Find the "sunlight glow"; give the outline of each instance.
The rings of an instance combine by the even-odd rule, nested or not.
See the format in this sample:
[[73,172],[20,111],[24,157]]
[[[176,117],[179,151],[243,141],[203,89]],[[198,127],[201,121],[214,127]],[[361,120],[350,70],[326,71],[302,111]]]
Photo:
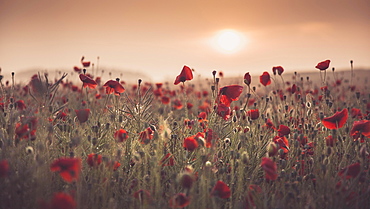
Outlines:
[[238,51],[243,48],[246,40],[244,35],[234,30],[226,29],[228,30],[223,30],[217,33],[217,34],[213,42],[214,46],[220,51],[224,53],[234,53]]

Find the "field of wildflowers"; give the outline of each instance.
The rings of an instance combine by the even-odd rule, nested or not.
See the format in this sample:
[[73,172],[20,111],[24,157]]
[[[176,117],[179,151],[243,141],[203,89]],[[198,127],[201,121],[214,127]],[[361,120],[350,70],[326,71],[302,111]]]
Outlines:
[[35,74],[26,85],[18,83],[14,74],[11,81],[4,81],[1,75],[0,113],[0,208],[78,209],[153,208],[314,208],[370,208],[369,138],[370,134],[370,93],[366,83],[354,82],[353,77],[356,72],[351,61],[351,77],[328,81],[327,74],[331,73],[336,76],[335,68],[330,69],[330,60],[317,63],[316,70],[322,80],[314,82],[308,77],[300,77],[299,73],[294,73],[293,78],[284,78],[284,68],[280,66],[273,67],[271,72],[263,72],[255,82],[248,72],[241,78],[239,84],[222,85],[223,72],[210,71],[210,79],[195,82],[192,69],[185,65],[173,83],[151,83],[140,80],[134,84],[125,83],[121,78],[104,81],[97,74],[91,73],[91,63],[81,59],[81,66],[74,67],[74,76],[79,77],[79,82],[68,81],[68,74],[60,74],[58,78],[51,80],[47,75]]

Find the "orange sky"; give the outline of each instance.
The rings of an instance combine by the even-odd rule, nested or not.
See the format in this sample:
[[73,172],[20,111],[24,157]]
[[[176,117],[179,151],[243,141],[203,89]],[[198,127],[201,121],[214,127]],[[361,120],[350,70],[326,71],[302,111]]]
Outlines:
[[[307,1],[293,0],[260,0],[209,0],[205,1],[195,0],[152,0],[104,0],[10,0],[0,0],[0,66],[4,74],[12,71],[19,72],[29,69],[70,70],[77,64],[82,56],[96,63],[96,56],[100,57],[100,67],[106,70],[117,69],[143,72],[154,80],[175,79],[184,64],[196,69],[195,73],[210,77],[213,70],[223,71],[225,75],[242,75],[248,71],[257,76],[264,71],[271,71],[272,66],[281,65],[286,71],[315,70],[314,66],[321,60],[331,59],[331,66],[340,69],[349,68],[349,60],[354,60],[355,67],[370,68],[370,0],[311,0]],[[220,53],[210,42],[217,32],[224,29],[234,29],[245,35],[248,40],[243,49],[233,54]]]

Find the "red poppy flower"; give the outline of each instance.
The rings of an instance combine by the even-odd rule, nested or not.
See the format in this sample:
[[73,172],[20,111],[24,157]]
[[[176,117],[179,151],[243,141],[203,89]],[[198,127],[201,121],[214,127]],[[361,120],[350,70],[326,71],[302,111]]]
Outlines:
[[215,196],[220,198],[225,199],[229,198],[231,195],[231,191],[229,187],[223,182],[219,180],[215,185],[212,190],[210,194],[212,195],[210,196]]
[[102,156],[98,154],[92,153],[88,155],[87,162],[90,167],[94,167],[99,166],[102,162]]
[[17,109],[22,111],[23,110],[27,109],[26,108],[25,102],[23,100],[19,100],[14,103]]
[[106,94],[111,94],[113,93],[118,96],[125,91],[125,89],[118,81],[112,80],[110,80],[106,82],[103,86],[104,87],[106,87]]
[[268,72],[264,72],[260,77],[260,83],[265,86],[270,85],[271,83],[270,76]]
[[196,139],[195,140],[194,136],[190,136],[190,137],[185,138],[183,143],[183,147],[187,150],[191,152],[192,151],[193,151],[198,147],[198,143]]
[[223,118],[225,120],[229,119],[231,112],[230,107],[226,106],[226,105],[221,103],[221,105],[220,103],[217,107],[217,114]]
[[329,67],[330,61],[331,60],[327,60],[323,61],[317,64],[316,67],[317,69],[321,70],[325,70]]
[[267,119],[264,126],[265,127],[269,129],[274,129],[275,130],[276,129],[274,125],[270,119]]
[[154,131],[149,127],[147,128],[143,131],[139,133],[139,140],[141,144],[147,144],[151,141],[149,140],[152,140],[154,136]]
[[370,120],[363,120],[359,121],[354,121],[353,125],[351,129],[350,134],[355,140],[359,138],[364,136],[370,138]]
[[201,122],[206,120],[207,118],[207,112],[200,112],[198,115],[198,121]]
[[78,179],[81,168],[81,160],[78,158],[67,158],[61,157],[63,158],[56,159],[51,165],[50,169],[54,172],[59,172],[60,176],[64,179],[63,180],[69,183],[73,181],[79,180]]
[[192,80],[193,78],[192,70],[187,66],[184,66],[180,74],[180,75],[177,76],[175,80],[174,85],[176,85],[180,83],[181,82],[185,82],[187,80]]
[[163,105],[164,103],[166,105],[170,103],[170,98],[166,96],[162,96],[164,97],[161,97],[161,101]]
[[285,136],[290,134],[290,132],[291,132],[289,127],[284,125],[280,125],[278,131],[278,135],[281,136]]
[[244,79],[244,83],[249,86],[251,83],[251,76],[248,71],[246,74],[245,72]]
[[355,163],[353,164],[352,164],[340,170],[338,173],[339,176],[347,179],[354,178],[358,176],[361,170],[361,168],[360,163]]
[[284,151],[284,153],[288,153],[289,149],[289,141],[285,138],[287,137],[281,136],[276,136],[273,138],[273,142],[274,142],[279,145],[280,149],[283,149]]
[[117,130],[114,134],[114,138],[119,142],[123,142],[127,140],[129,136],[126,130],[122,129]]
[[0,163],[0,177],[7,177],[9,172],[9,165],[7,160],[1,160]]
[[229,107],[232,101],[236,101],[238,100],[241,93],[242,93],[243,87],[244,86],[236,85],[228,85],[230,86],[225,86],[219,89],[219,102]]
[[50,207],[47,208],[58,209],[74,209],[78,206],[75,205],[77,205],[75,201],[71,195],[61,192],[59,193],[55,193],[53,197],[53,198],[50,203]]
[[87,121],[90,113],[90,109],[78,109],[80,110],[75,110],[76,116],[77,114],[77,118],[81,124],[82,123],[83,123]]
[[155,84],[158,89],[162,87],[163,85],[163,83],[157,83]]
[[282,66],[276,66],[272,68],[273,74],[276,75],[276,70],[279,76],[280,75],[284,72],[284,70]]
[[191,110],[190,109],[194,106],[192,103],[188,102],[187,105],[187,109]]
[[[212,141],[215,140],[216,137],[215,137],[212,129],[209,128],[204,130],[205,133],[206,147],[209,148],[212,146]],[[199,134],[198,132],[197,136]],[[203,138],[205,137],[203,136],[202,136]]]
[[82,69],[77,66],[74,66],[73,68],[75,72],[80,73],[81,73]]
[[323,118],[322,121],[323,124],[326,128],[331,129],[337,129],[343,127],[347,120],[348,116],[348,111],[346,108],[339,112],[337,112],[333,115],[329,117]]
[[87,87],[86,86],[92,89],[93,89],[97,86],[97,82],[86,75],[82,74],[80,74],[79,77],[80,79],[83,83],[83,87]]
[[175,164],[175,160],[172,154],[170,153],[168,153],[161,159],[160,164],[161,165],[163,166],[161,167],[168,166],[174,166]]
[[223,72],[221,70],[219,73],[219,77],[223,78],[224,76]]
[[172,208],[183,208],[189,205],[190,203],[190,198],[186,196],[187,195],[183,193],[179,193],[175,195],[169,200],[169,207]]
[[250,117],[251,120],[255,120],[259,118],[259,110],[257,109],[252,109],[247,112],[247,116]]
[[362,114],[361,110],[356,108],[352,108],[351,111],[351,117],[354,118],[362,119]]
[[91,63],[90,61],[84,61],[84,58],[86,57],[82,56],[81,61],[81,65],[82,63],[83,67],[89,67]]
[[175,99],[173,102],[173,108],[177,110],[182,109],[183,108],[183,104],[182,103],[179,99]]
[[275,162],[273,162],[270,158],[264,157],[262,159],[261,166],[265,172],[265,178],[268,180],[276,180],[278,176],[277,171],[277,166]]
[[153,90],[153,94],[157,97],[161,97],[163,95],[162,90],[163,89],[160,88]]
[[58,119],[60,119],[64,121],[66,120],[68,115],[66,115],[68,114],[63,111],[59,111],[56,115],[55,117],[56,121]]

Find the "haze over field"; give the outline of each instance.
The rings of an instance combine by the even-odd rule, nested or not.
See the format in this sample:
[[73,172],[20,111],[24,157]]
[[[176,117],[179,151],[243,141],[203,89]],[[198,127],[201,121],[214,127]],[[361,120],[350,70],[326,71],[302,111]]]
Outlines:
[[[349,69],[349,60],[353,60],[356,68],[370,68],[370,24],[370,2],[366,0],[344,1],[321,1],[317,0],[307,1],[243,1],[239,0],[225,1],[167,1],[163,0],[151,1],[125,1],[71,0],[57,1],[39,0],[31,1],[15,0],[13,1],[0,1],[0,63],[2,74],[8,74],[13,71],[18,72],[31,69],[50,70],[70,70],[76,65],[80,65],[80,58],[84,56],[98,67],[103,68],[107,71],[114,69],[143,73],[155,81],[172,80],[185,64],[196,69],[195,74],[207,75],[214,70],[223,71],[226,76],[239,76],[248,71],[257,75],[264,71],[270,71],[272,66],[281,65],[288,72],[303,70],[315,70],[315,65],[320,61],[328,59],[332,60],[331,67],[338,69]],[[225,30],[230,32],[222,34]],[[99,66],[97,61],[100,56]]]

